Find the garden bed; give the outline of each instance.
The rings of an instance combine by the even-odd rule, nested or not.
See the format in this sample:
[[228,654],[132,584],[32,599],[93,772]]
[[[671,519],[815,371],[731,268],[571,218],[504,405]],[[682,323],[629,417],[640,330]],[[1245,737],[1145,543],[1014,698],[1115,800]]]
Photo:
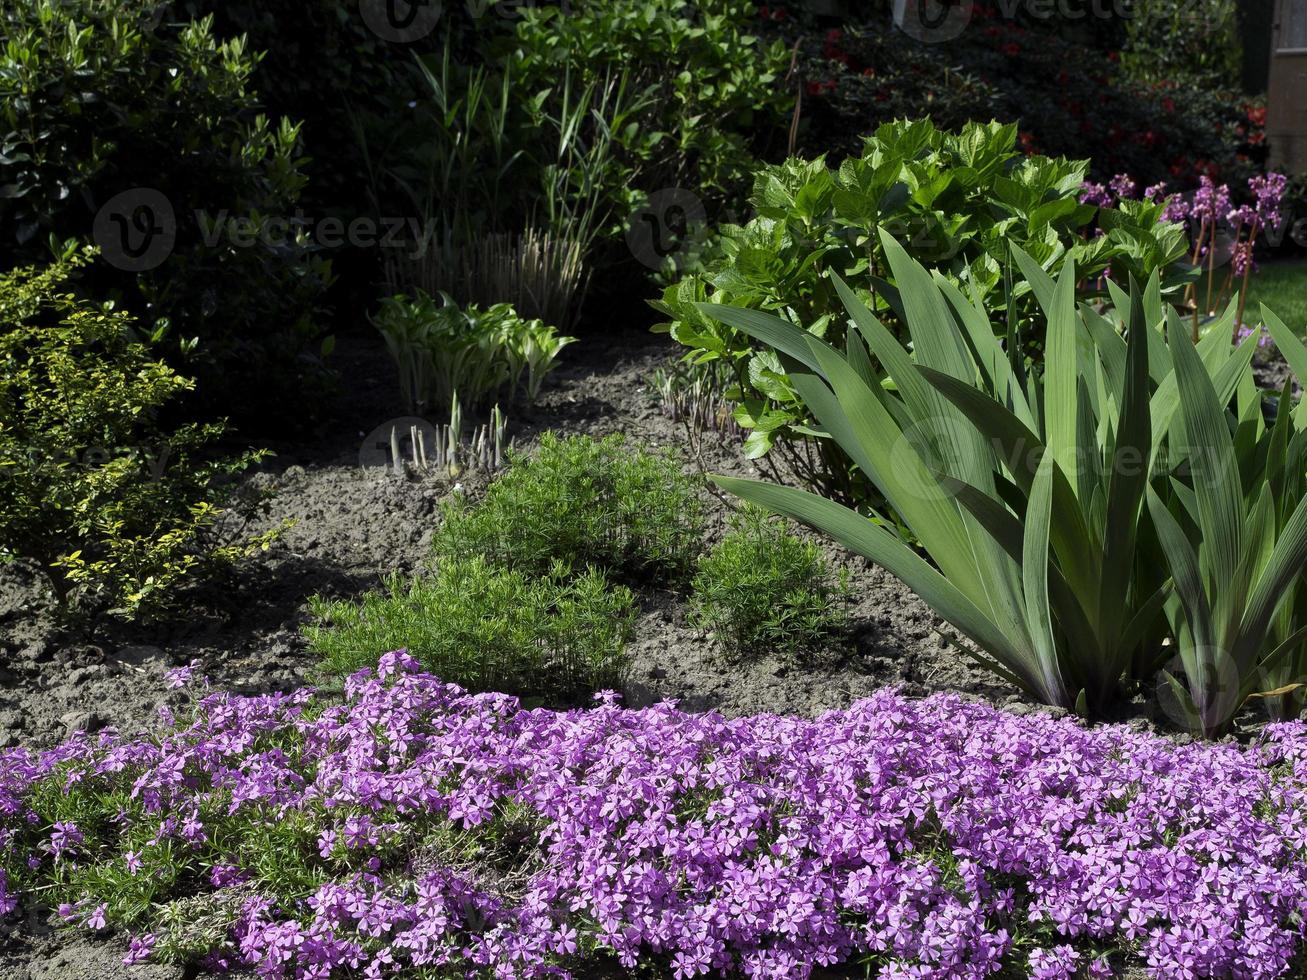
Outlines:
[[[313,680],[317,659],[300,633],[310,594],[353,598],[373,588],[389,572],[410,573],[426,560],[440,502],[454,491],[478,496],[486,479],[473,472],[455,489],[447,480],[410,480],[358,465],[361,438],[382,422],[405,414],[394,398],[393,365],[375,345],[345,343],[339,355],[344,388],[330,422],[304,444],[280,446],[253,478],[277,486],[268,524],[288,517],[299,521],[262,561],[243,565],[231,581],[193,596],[193,613],[172,627],[101,625],[89,634],[59,629],[40,583],[21,566],[0,567],[0,626],[3,630],[5,690],[0,699],[0,745],[50,748],[80,729],[95,732],[111,726],[128,733],[156,723],[159,706],[177,708],[186,698],[167,684],[166,671],[195,661],[217,688],[238,693],[289,690]],[[683,602],[668,590],[642,590],[626,698],[633,706],[674,698],[687,710],[718,710],[731,717],[769,711],[809,715],[844,707],[890,683],[913,695],[959,689],[1028,711],[1031,702],[971,664],[946,626],[904,586],[884,572],[827,544],[829,556],[852,574],[849,641],[798,659],[780,654],[742,662],[725,658],[706,633],[689,624]],[[516,443],[527,447],[545,430],[603,435],[617,432],[651,446],[684,447],[684,430],[665,417],[650,383],[654,371],[675,356],[672,344],[635,331],[616,339],[588,339],[574,346],[532,414],[509,420]],[[9,927],[0,970],[19,971],[59,962],[59,976],[101,976],[91,964],[123,955],[120,946],[64,931],[46,936],[48,925],[30,921]],[[736,451],[705,436],[698,459],[686,459],[687,467],[740,474],[753,470]],[[710,495],[710,535],[720,535],[728,502]]]

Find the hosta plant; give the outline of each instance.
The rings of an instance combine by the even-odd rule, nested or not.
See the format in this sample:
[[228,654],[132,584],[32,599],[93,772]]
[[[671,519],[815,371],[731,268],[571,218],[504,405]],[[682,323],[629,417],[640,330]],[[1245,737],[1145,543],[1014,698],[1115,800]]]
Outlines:
[[[782,352],[792,382],[821,425],[872,481],[926,553],[925,558],[885,525],[802,489],[724,477],[717,481],[736,494],[825,531],[903,579],[974,644],[981,662],[1044,702],[1096,713],[1112,706],[1121,677],[1162,654],[1145,647],[1171,591],[1169,582],[1156,572],[1144,530],[1150,479],[1163,461],[1194,453],[1208,431],[1186,432],[1176,448],[1174,419],[1191,409],[1162,335],[1153,327],[1166,317],[1156,277],[1147,291],[1115,292],[1118,307],[1111,318],[1075,303],[1076,268],[1070,263],[1052,280],[1028,254],[1013,250],[1048,324],[1042,367],[1026,375],[994,336],[983,305],[911,259],[891,236],[881,242],[899,286],[909,351],[839,279],[835,282],[852,323],[846,354],[776,315],[705,304],[702,309]],[[1222,331],[1212,331],[1198,353],[1185,346],[1176,357],[1190,376],[1196,363],[1221,406],[1249,381],[1250,343],[1232,353]]]
[[398,295],[385,298],[374,320],[399,371],[401,393],[410,411],[418,413],[450,404],[455,397],[472,410],[484,407],[494,397],[514,398],[520,391],[529,403],[535,401],[561,350],[576,339],[559,335],[556,329],[538,320],[522,320],[508,303],[499,303],[484,310],[474,305],[459,307],[448,295],[441,293],[439,300],[420,290],[412,296]]

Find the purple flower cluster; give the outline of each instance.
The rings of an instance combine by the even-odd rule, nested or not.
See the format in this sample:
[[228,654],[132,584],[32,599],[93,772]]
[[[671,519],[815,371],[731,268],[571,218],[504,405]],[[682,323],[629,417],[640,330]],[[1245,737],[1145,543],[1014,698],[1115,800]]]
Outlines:
[[[1232,202],[1232,193],[1228,185],[1218,185],[1208,176],[1201,176],[1199,187],[1187,198],[1182,194],[1168,194],[1165,181],[1145,189],[1143,199],[1150,202],[1164,201],[1166,206],[1161,220],[1177,223],[1192,221],[1197,226],[1226,224],[1237,232],[1245,228],[1260,230],[1264,228],[1278,229],[1283,222],[1282,203],[1288,188],[1288,179],[1284,174],[1272,173],[1250,177],[1248,184],[1249,203],[1235,207]],[[1088,182],[1082,184],[1080,202],[1108,209],[1117,206],[1123,201],[1134,199],[1137,192],[1137,183],[1126,174],[1119,174],[1106,185]]]
[[[166,853],[234,902],[237,912],[211,960],[270,978],[387,977],[424,967],[439,975],[570,976],[589,960],[659,964],[676,979],[737,972],[749,977],[802,978],[821,966],[861,960],[883,978],[980,978],[1011,967],[1048,980],[1118,975],[1130,962],[1163,979],[1284,977],[1303,950],[1307,890],[1307,727],[1276,725],[1257,744],[1177,744],[1121,726],[1090,729],[1042,714],[1019,717],[948,694],[914,702],[891,690],[816,719],[683,713],[670,704],[628,711],[607,695],[585,711],[524,710],[506,695],[469,695],[422,673],[399,652],[348,681],[344,702],[328,707],[310,692],[254,697],[207,693],[189,724],[158,737],[83,736],[41,756],[17,748],[0,754],[0,902],[15,907],[14,881],[76,880],[69,868],[122,868],[126,840],[143,875]],[[270,827],[293,828],[313,883],[296,898],[268,885],[265,863],[242,849],[242,825],[256,838]],[[95,830],[53,825],[50,800],[99,792],[123,810]],[[95,929],[126,912],[88,889],[67,913]],[[144,922],[128,957],[139,961],[167,945],[157,923]]]

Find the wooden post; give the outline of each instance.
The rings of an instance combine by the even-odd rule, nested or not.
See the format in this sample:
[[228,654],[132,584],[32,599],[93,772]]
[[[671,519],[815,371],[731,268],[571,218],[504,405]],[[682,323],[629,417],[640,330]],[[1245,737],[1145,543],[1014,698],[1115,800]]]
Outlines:
[[1290,174],[1307,173],[1307,0],[1277,0],[1276,14],[1273,26],[1267,121],[1267,137],[1270,144],[1270,167]]

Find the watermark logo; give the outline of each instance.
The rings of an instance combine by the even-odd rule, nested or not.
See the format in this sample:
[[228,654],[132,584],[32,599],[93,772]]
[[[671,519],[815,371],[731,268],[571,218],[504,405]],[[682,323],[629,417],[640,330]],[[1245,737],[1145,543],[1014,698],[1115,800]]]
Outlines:
[[[1163,672],[1158,673],[1156,694],[1158,709],[1170,721],[1181,729],[1196,734],[1205,730],[1205,723],[1231,717],[1238,709],[1242,700],[1239,669],[1233,658],[1223,648],[1200,648],[1191,651],[1190,663],[1187,667],[1184,656],[1177,654],[1169,660]],[[1194,676],[1189,675],[1190,668],[1200,673]],[[1172,682],[1173,678],[1180,690]]]
[[153,188],[138,187],[117,194],[99,209],[93,223],[92,237],[106,262],[124,271],[138,273],[155,269],[171,255],[176,242],[177,226],[175,211],[167,196]]
[[675,262],[693,246],[695,236],[706,224],[706,209],[698,196],[684,188],[668,188],[651,193],[645,203],[629,217],[625,238],[632,255],[647,268],[658,270],[665,266],[669,259]]
[[947,0],[895,0],[893,11],[893,22],[898,29],[919,42],[931,44],[946,42],[958,38],[971,22],[974,11],[973,0],[954,2]]
[[366,469],[381,469],[393,471],[415,458],[415,449],[419,456],[425,447],[435,447],[439,441],[438,429],[430,422],[415,415],[390,420],[379,425],[364,438],[360,446],[358,458],[360,466]]
[[[306,248],[336,249],[345,246],[360,249],[380,248],[404,251],[407,257],[418,261],[427,255],[439,231],[438,222],[410,216],[315,217],[298,210],[292,215],[253,216],[222,210],[212,213],[198,209],[181,215],[195,225],[186,224],[188,240],[196,236],[204,248],[264,248],[275,252]],[[175,252],[179,231],[178,211],[166,195],[154,188],[134,188],[115,195],[100,208],[93,221],[92,238],[107,263],[124,271],[141,274],[159,267]]]
[[413,43],[429,35],[436,27],[443,13],[443,2],[439,0],[360,0],[360,13],[365,23],[379,38],[394,43]]

